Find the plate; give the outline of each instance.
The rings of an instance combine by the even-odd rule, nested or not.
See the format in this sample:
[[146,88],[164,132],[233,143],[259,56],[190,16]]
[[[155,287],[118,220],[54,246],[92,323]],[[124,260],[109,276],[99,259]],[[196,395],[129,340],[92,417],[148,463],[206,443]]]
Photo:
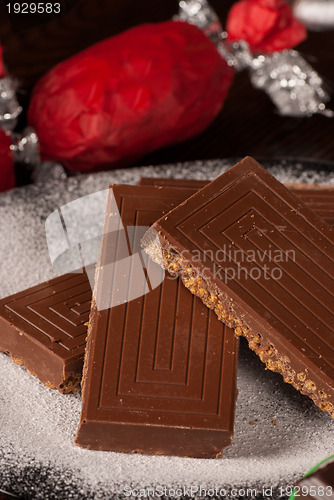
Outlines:
[[[178,498],[186,496],[197,498],[210,497],[235,498],[286,498],[295,481],[314,464],[333,453],[334,445],[334,431],[332,418],[318,409],[309,398],[301,395],[291,386],[283,382],[281,376],[265,370],[263,365],[242,339],[238,375],[238,395],[233,445],[225,450],[223,459],[205,460],[157,456],[143,456],[91,451],[77,448],[73,443],[79,419],[81,400],[78,394],[64,396],[45,387],[22,368],[12,363],[7,355],[0,353],[0,487],[27,499],[105,499],[161,496]],[[154,167],[141,167],[74,177],[60,183],[53,182],[40,186],[29,186],[4,193],[0,197],[0,222],[1,228],[0,255],[1,269],[0,298],[56,276],[50,262],[45,234],[45,221],[49,214],[63,205],[82,196],[104,189],[111,183],[137,183],[140,176],[157,176],[199,179],[213,179],[235,163],[233,159],[194,162]],[[334,185],[334,165],[328,162],[288,158],[273,160],[263,159],[262,164],[282,182],[324,183]]]

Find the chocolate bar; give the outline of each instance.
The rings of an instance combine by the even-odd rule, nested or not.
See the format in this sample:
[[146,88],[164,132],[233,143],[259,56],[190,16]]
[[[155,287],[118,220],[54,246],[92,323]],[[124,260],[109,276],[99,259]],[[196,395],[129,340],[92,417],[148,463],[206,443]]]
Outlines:
[[334,460],[332,456],[331,459],[328,463],[328,459],[323,462],[318,466],[311,470],[304,478],[297,482],[294,491],[289,500],[296,500],[301,497],[306,500],[325,500],[334,499]]
[[0,301],[0,350],[10,354],[15,363],[25,366],[28,372],[37,377],[47,386],[53,389],[57,389],[62,393],[69,393],[79,390],[80,386],[92,292],[86,272],[79,272],[64,275],[15,294]]
[[[75,444],[86,448],[131,453],[159,454],[206,458],[219,456],[223,448],[231,444],[236,396],[236,379],[238,352],[238,343],[233,331],[218,321],[216,315],[210,311],[177,280],[172,279],[147,257],[141,248],[140,241],[148,226],[192,194],[195,190],[117,185],[112,187],[108,200],[101,254],[97,269],[84,368],[82,395],[82,412]],[[155,276],[155,271],[160,277],[159,281]]]
[[[299,198],[328,223],[334,227],[334,186],[320,185],[315,184],[309,185],[307,184],[298,183],[285,185]],[[138,184],[141,185],[167,186],[172,187],[184,187],[201,189],[211,181],[203,180],[186,179],[164,178],[150,178],[142,177]]]
[[181,276],[185,286],[215,312],[220,320],[248,339],[249,345],[259,356],[268,369],[281,373],[286,381],[311,398],[323,410],[334,416],[334,314],[333,307],[334,285],[334,230],[264,169],[253,159],[248,157],[206,186],[154,224],[143,239],[143,244],[149,256],[171,273]]

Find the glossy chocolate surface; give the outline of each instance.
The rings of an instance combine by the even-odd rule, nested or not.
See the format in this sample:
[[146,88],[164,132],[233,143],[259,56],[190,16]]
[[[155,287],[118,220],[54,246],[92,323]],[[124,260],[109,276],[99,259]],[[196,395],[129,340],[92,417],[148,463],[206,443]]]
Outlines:
[[64,275],[15,294],[0,301],[0,350],[10,354],[14,362],[25,366],[30,373],[38,377],[45,385],[65,393],[74,391],[79,389],[83,363],[92,292],[86,272],[79,272]]
[[[313,184],[311,185],[299,183],[297,184],[286,184],[286,187],[305,203],[328,223],[334,227],[334,186],[318,185]],[[201,189],[211,181],[202,180],[188,179],[166,178],[142,177],[138,184],[141,185],[167,186],[172,187],[184,187]]]
[[[76,444],[90,449],[197,457],[215,457],[221,454],[222,449],[231,443],[236,395],[236,377],[238,353],[238,341],[231,330],[218,321],[216,316],[185,288],[179,279],[172,279],[153,263],[142,251],[140,241],[146,227],[190,195],[195,190],[117,185],[110,192],[105,222],[105,227],[94,295],[96,302],[92,306],[84,371],[82,396],[83,406]],[[126,287],[138,279],[137,256],[144,257],[145,275],[151,279],[154,266],[163,277],[162,283],[154,288],[151,280],[151,291],[132,300],[103,310],[98,310],[96,304],[109,286],[113,296],[126,281]],[[124,277],[124,250],[120,231],[115,231],[115,199],[131,250],[129,256],[132,260],[128,272],[128,277]],[[111,277],[108,271],[108,263],[116,261]]]
[[217,313],[219,318],[249,340],[250,347],[258,354],[267,367],[282,374],[285,381],[313,399],[320,408],[334,416],[334,234],[333,229],[299,199],[251,158],[247,157],[155,223],[143,241],[149,254],[159,263],[156,241],[158,236],[163,252],[164,266],[172,272],[178,272],[186,285]]
[[295,500],[299,497],[309,500],[334,500],[334,461],[332,461],[323,465],[312,473],[298,482],[295,489]]

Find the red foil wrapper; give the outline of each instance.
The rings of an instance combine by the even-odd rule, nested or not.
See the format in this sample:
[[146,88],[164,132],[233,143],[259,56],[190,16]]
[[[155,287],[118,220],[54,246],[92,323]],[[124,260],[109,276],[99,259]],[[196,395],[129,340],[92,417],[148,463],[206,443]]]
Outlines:
[[3,55],[3,50],[0,44],[0,78],[4,77],[6,73],[5,70],[3,59],[2,53]]
[[203,131],[220,111],[233,77],[233,71],[219,55],[215,46],[200,29],[187,23],[170,21],[165,23],[139,26],[95,45],[56,66],[41,79],[34,91],[29,111],[29,122],[35,129],[39,138],[42,159],[58,160],[71,170],[85,171],[126,165],[154,150],[173,143],[180,142]]
[[306,38],[307,34],[305,27],[294,16],[291,7],[283,0],[243,0],[234,4],[229,13],[226,27],[229,41],[238,41],[242,40],[248,42],[252,54],[261,53],[270,53],[292,48]]
[[12,152],[10,148],[11,144],[11,136],[4,131],[0,129],[0,192],[2,192],[11,189],[15,186],[15,178],[13,157]]

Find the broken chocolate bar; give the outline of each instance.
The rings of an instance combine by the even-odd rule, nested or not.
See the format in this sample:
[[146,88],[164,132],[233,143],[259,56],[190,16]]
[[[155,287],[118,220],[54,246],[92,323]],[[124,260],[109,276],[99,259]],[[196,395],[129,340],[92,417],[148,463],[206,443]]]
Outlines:
[[150,257],[172,273],[181,276],[186,287],[212,309],[223,322],[248,339],[249,345],[259,356],[269,369],[278,372],[299,391],[309,396],[323,410],[334,416],[334,313],[333,309],[334,285],[334,230],[249,156],[206,186],[156,222],[144,237],[143,244]]
[[92,292],[86,272],[79,272],[64,275],[15,294],[0,301],[0,350],[10,354],[14,362],[20,365],[24,365],[29,372],[39,378],[46,386],[64,393],[76,392],[80,386]]
[[[89,449],[208,458],[219,456],[224,448],[231,443],[235,408],[238,343],[233,331],[222,324],[213,312],[209,310],[183,286],[180,280],[172,279],[147,257],[141,248],[140,241],[145,231],[155,220],[188,197],[195,190],[117,185],[110,190],[107,208],[100,260],[97,266],[96,279],[88,336],[83,378],[81,418],[75,444]],[[160,281],[154,278],[155,271],[160,277]],[[111,297],[106,298],[108,289]],[[116,223],[119,216],[121,223]]]
[[[318,213],[326,222],[333,226],[334,226],[334,186],[313,184],[311,185],[299,183],[294,184],[285,184],[291,191],[314,211]],[[211,181],[202,180],[186,179],[142,177],[138,184],[143,185],[165,186],[172,187],[184,187],[201,189]]]

